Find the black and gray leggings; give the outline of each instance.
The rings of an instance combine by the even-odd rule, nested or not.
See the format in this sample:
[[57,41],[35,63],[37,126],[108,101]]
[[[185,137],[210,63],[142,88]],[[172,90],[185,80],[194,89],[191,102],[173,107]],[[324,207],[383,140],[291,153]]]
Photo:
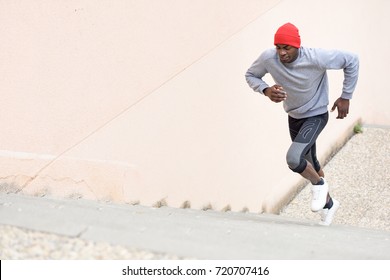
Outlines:
[[317,159],[316,150],[316,140],[319,135],[328,122],[328,112],[323,114],[311,117],[300,119],[296,119],[289,116],[288,118],[290,135],[293,142],[288,151],[286,156],[287,164],[291,170],[297,173],[302,173],[305,169],[307,165],[307,161],[309,161],[317,172],[321,169],[321,167]]

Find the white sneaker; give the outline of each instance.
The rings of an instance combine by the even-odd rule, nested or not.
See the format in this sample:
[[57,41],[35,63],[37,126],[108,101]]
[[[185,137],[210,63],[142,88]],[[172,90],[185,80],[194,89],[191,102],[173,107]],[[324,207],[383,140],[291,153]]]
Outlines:
[[340,202],[334,199],[333,200],[333,204],[331,208],[329,209],[323,209],[320,211],[319,212],[321,216],[321,220],[319,223],[320,225],[329,226],[332,222],[335,215],[340,205]]
[[313,212],[316,212],[320,210],[325,206],[329,189],[329,187],[326,181],[322,178],[324,180],[324,184],[322,185],[312,185],[311,190],[312,194],[311,209]]

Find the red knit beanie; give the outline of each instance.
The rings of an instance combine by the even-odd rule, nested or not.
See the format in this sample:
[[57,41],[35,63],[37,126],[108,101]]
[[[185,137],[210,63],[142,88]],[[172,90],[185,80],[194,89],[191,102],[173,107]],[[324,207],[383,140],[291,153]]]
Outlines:
[[294,25],[290,23],[287,23],[278,28],[278,29],[274,37],[274,45],[280,44],[292,46],[296,48],[300,48],[301,42],[301,41],[298,28]]

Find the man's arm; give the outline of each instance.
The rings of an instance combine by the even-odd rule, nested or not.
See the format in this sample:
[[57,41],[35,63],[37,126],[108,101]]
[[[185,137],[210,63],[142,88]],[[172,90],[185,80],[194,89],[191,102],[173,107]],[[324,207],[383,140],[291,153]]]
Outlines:
[[264,90],[270,86],[263,80],[263,78],[268,72],[264,66],[263,55],[261,55],[251,66],[247,71],[245,75],[246,80],[248,84],[253,90],[262,94],[264,94]]
[[349,101],[352,97],[357,84],[359,71],[359,59],[357,55],[352,53],[341,51],[327,51],[325,54],[324,61],[326,61],[326,69],[342,69],[344,72],[344,78],[342,92],[341,96],[335,101],[331,109],[332,113],[337,107],[338,114],[337,119],[342,119],[346,117],[349,112],[350,101]]
[[352,99],[352,96],[357,84],[359,72],[359,59],[357,55],[350,53],[343,52],[342,54],[342,58],[345,62],[343,66],[344,76],[343,87],[342,91],[341,98],[346,99]]

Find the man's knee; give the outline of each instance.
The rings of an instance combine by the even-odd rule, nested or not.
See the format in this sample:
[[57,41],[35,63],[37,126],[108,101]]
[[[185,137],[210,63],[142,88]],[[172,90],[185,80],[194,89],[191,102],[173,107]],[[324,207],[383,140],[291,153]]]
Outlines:
[[304,149],[304,145],[300,143],[293,143],[290,147],[287,153],[286,158],[287,163],[289,167],[292,171],[297,173],[301,173],[306,169],[307,163],[303,155]]

